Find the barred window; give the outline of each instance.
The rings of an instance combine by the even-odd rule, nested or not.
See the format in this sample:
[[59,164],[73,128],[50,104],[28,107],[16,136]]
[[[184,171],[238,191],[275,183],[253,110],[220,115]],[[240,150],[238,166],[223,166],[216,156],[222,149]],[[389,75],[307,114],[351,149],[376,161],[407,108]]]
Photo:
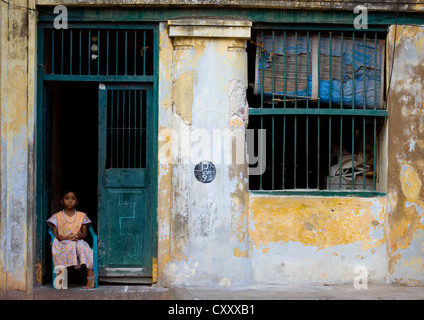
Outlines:
[[261,140],[257,139],[255,147],[255,154],[262,158],[267,165],[262,175],[249,175],[250,190],[317,190],[378,192],[378,165],[381,130],[387,115],[384,98],[384,87],[385,33],[362,31],[325,31],[278,29],[252,30],[252,39],[248,47],[249,63],[249,129],[266,129],[265,148],[259,145]]

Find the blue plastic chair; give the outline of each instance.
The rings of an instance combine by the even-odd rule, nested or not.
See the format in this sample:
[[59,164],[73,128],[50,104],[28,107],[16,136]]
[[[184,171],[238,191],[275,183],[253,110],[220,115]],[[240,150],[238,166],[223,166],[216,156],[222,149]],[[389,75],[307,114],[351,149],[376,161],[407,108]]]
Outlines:
[[[97,247],[98,249],[97,240],[97,236],[91,224],[88,224],[88,229],[93,241],[92,247],[93,253],[93,271],[95,274],[95,288],[99,287],[98,286],[98,264]],[[53,286],[55,289],[55,281],[56,275],[54,271],[54,264],[52,260],[53,280]],[[51,226],[48,231],[51,237],[51,240],[53,244],[53,242],[55,238]]]

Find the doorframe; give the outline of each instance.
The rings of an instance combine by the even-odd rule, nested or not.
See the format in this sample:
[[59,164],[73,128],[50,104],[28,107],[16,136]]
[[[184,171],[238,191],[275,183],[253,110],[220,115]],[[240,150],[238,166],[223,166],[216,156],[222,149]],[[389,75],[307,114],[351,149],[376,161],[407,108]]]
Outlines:
[[35,162],[36,172],[36,189],[35,196],[36,222],[35,239],[36,281],[43,283],[43,277],[46,273],[46,245],[48,241],[46,220],[51,216],[52,212],[48,212],[50,207],[46,187],[46,167],[49,160],[46,157],[48,143],[46,139],[46,124],[47,112],[53,112],[46,109],[48,101],[46,92],[49,81],[59,82],[63,81],[107,83],[150,83],[153,87],[153,122],[151,166],[152,173],[151,177],[153,201],[152,206],[152,260],[158,258],[158,230],[157,215],[158,201],[157,197],[158,191],[158,107],[159,49],[159,23],[148,23],[137,21],[137,24],[131,23],[97,23],[89,22],[69,23],[68,28],[83,26],[95,29],[103,28],[116,29],[123,29],[127,27],[144,30],[148,29],[153,31],[153,75],[146,80],[146,76],[132,76],[74,75],[48,74],[44,73],[44,33],[46,29],[53,29],[53,23],[38,21],[37,26],[37,69],[36,92],[36,124],[35,128],[36,142]]

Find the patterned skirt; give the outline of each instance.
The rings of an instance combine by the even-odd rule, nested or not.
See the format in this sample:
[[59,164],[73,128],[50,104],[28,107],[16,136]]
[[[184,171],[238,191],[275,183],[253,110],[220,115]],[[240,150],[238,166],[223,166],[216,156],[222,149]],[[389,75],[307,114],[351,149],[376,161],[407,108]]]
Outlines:
[[81,267],[84,263],[88,269],[93,269],[93,252],[88,243],[83,240],[73,241],[69,240],[61,241],[54,239],[52,246],[52,254],[54,265],[57,266],[62,265],[66,267],[73,266],[77,269]]

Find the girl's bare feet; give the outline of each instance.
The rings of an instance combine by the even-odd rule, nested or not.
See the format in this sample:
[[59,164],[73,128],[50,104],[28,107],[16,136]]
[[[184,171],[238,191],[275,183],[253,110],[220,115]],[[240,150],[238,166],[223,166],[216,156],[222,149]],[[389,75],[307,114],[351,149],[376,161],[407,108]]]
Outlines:
[[83,289],[93,289],[95,285],[95,275],[92,269],[87,269],[87,282],[86,286],[83,287]]

